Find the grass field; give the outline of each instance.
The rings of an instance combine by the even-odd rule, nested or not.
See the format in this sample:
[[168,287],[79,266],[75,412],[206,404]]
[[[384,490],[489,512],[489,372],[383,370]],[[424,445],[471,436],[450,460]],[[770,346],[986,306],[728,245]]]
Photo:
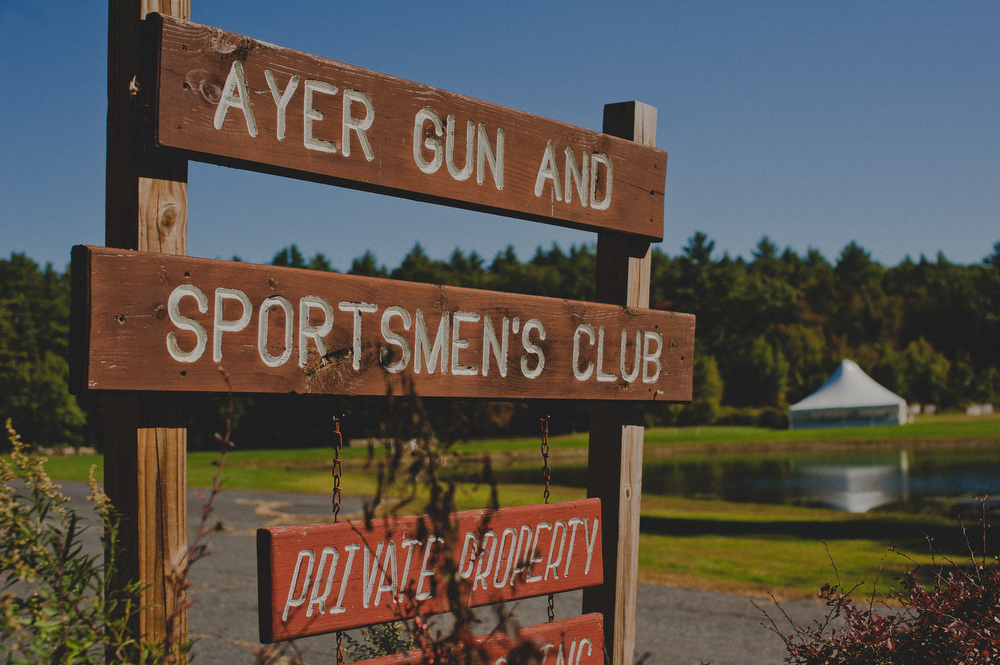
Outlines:
[[[826,509],[734,503],[647,495],[643,495],[640,546],[640,580],[647,582],[755,595],[773,593],[778,597],[813,596],[823,584],[837,582],[837,573],[845,586],[870,585],[878,578],[884,591],[915,561],[931,562],[925,535],[933,536],[935,545],[960,562],[967,555],[960,526],[940,516],[892,514],[856,515]],[[847,428],[836,430],[773,431],[747,427],[713,427],[646,430],[644,458],[648,461],[675,456],[701,457],[782,450],[851,449],[859,446],[887,448],[962,448],[1000,445],[1000,417],[968,419],[962,416],[934,416],[904,427]],[[458,479],[465,478],[457,497],[460,510],[485,506],[488,488],[476,484],[475,465],[488,453],[501,478],[515,479],[501,484],[499,494],[502,506],[540,503],[542,486],[524,478],[538,478],[540,462],[537,438],[473,441],[455,445],[449,454]],[[324,493],[332,491],[330,448],[272,451],[233,451],[227,454],[225,488]],[[553,502],[586,495],[578,474],[586,474],[587,442],[585,434],[551,437],[552,465],[568,472],[572,486],[552,487]],[[343,492],[368,496],[375,490],[375,472],[365,448],[344,448]],[[100,456],[52,457],[46,466],[54,479],[84,480],[91,464],[101,465]],[[193,487],[208,487],[217,467],[217,453],[191,452],[188,456],[188,484]]]

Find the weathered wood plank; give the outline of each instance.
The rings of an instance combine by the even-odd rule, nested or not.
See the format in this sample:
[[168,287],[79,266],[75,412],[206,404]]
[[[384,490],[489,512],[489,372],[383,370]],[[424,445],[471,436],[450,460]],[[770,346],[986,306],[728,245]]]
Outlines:
[[504,399],[686,400],[691,393],[694,316],[660,311],[286,268],[88,247],[77,250],[74,270],[90,270],[89,289],[89,311],[73,313],[89,320],[87,346],[73,350],[87,358],[87,387],[102,390],[182,391],[226,391],[217,366],[227,368],[234,392],[384,395],[388,379],[399,392],[403,373],[410,375],[420,395]]
[[[604,662],[603,653],[603,618],[600,614],[594,613],[548,623],[525,627],[518,632],[520,638],[533,644],[541,653],[541,658],[536,665],[600,665]],[[484,665],[505,665],[509,662],[517,662],[508,657],[514,644],[507,635],[502,633],[475,638],[485,652]],[[427,661],[422,651],[414,650],[368,660],[356,661],[355,665],[419,665]]]
[[651,147],[259,41],[206,26],[163,17],[155,21],[162,37],[147,40],[159,49],[155,134],[159,145],[185,150],[192,158],[571,227],[595,230],[609,229],[655,240],[662,240],[666,152]]
[[[429,534],[425,515],[373,520],[370,530],[363,521],[258,529],[258,581],[261,642],[274,642],[450,610],[442,563],[441,539]],[[459,603],[472,607],[597,585],[603,580],[600,507],[600,499],[455,513],[457,532],[453,553],[458,572],[467,583]]]

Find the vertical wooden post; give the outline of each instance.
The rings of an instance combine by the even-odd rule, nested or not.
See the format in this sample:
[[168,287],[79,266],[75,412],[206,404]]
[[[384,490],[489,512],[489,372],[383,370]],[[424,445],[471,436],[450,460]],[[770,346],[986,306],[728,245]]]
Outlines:
[[[126,576],[149,584],[139,602],[145,608],[131,628],[148,640],[161,642],[169,635],[186,636],[185,600],[174,591],[171,570],[184,565],[187,554],[186,517],[186,436],[179,401],[151,396],[116,394],[105,398],[105,489],[123,519],[120,535],[121,548],[118,554]],[[109,8],[107,166],[106,189],[106,245],[113,247],[186,255],[187,161],[173,156],[152,156],[142,147],[139,123],[146,82],[139,72],[140,20],[152,11],[190,19],[190,0],[110,0]]]
[[[636,601],[643,436],[643,408],[625,403],[596,403],[591,407],[588,464],[588,497],[602,498],[602,543],[605,571],[604,585],[583,590],[583,613],[600,612],[604,615],[606,659],[613,665],[629,665],[634,662]],[[600,302],[639,307],[649,307],[651,244],[622,234],[603,232],[598,235],[596,288],[595,299]],[[605,105],[603,132],[655,147],[656,108],[639,102]]]

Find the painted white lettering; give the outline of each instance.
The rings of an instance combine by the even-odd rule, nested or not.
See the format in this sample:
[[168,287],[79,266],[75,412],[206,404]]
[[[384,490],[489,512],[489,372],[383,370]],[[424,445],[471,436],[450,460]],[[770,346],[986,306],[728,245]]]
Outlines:
[[597,368],[597,382],[612,382],[618,379],[617,374],[611,373],[607,373],[603,371],[604,345],[604,327],[602,324],[598,329],[598,345]]
[[515,566],[510,576],[509,583],[513,587],[517,575],[528,570],[533,529],[529,524],[522,524],[519,531],[517,545],[514,551],[514,556]]
[[481,186],[485,180],[485,163],[488,162],[492,171],[495,185],[497,190],[502,190],[504,183],[504,162],[503,164],[505,131],[502,127],[497,129],[497,145],[495,153],[491,145],[485,123],[479,123],[478,128],[477,151],[477,181]]
[[541,556],[537,556],[537,551],[540,535],[543,529],[552,530],[552,524],[545,522],[541,522],[536,527],[533,542],[527,564],[525,582],[530,583],[536,582],[542,580],[542,573],[532,575],[531,572],[536,563],[541,563],[545,558]]
[[359,371],[361,364],[362,341],[361,314],[363,312],[373,313],[377,311],[378,305],[373,303],[342,301],[339,304],[339,310],[347,312],[349,311],[354,313],[353,324],[353,343],[352,366],[355,371]]
[[[563,554],[567,539],[568,528],[566,522],[562,520],[557,520],[553,526],[552,536],[544,575],[544,579],[548,581],[550,570],[554,579],[559,580],[558,567],[562,560]],[[554,562],[553,555],[556,543],[557,535],[560,531],[560,527],[562,531],[562,537],[560,541],[558,554]]]
[[[591,156],[590,191],[590,207],[596,210],[605,210],[609,208],[612,197],[613,171],[612,163],[610,157],[601,153],[594,152]],[[598,199],[597,194],[597,186],[599,173],[598,164],[603,164],[606,171],[604,199]]]
[[454,164],[456,117],[450,114],[447,118],[446,131],[446,165],[449,172],[456,181],[466,181],[471,175],[473,167],[473,146],[475,139],[475,124],[473,120],[467,121],[466,132],[466,150],[465,165],[461,170]]
[[422,542],[418,539],[403,539],[401,546],[407,553],[404,566],[399,584],[400,592],[397,598],[397,602],[404,602],[404,592],[406,587],[412,560],[413,553]]
[[[517,544],[517,530],[512,527],[506,527],[502,534],[498,548],[498,553],[496,569],[493,580],[494,587],[499,588],[503,587],[507,582],[509,578],[513,577],[512,572],[516,564],[514,551]],[[500,571],[500,561],[506,559],[507,564],[502,578],[498,578]],[[509,535],[510,537],[510,549],[505,558],[504,554],[504,548]]]
[[[318,606],[319,614],[325,613],[326,609],[325,602],[332,589],[339,553],[335,547],[324,547],[316,570],[316,574],[309,601],[306,612],[307,618],[312,616],[314,606]],[[328,557],[332,559],[330,563],[329,572],[327,573],[325,589],[321,595],[319,591],[323,578],[323,571]]]
[[418,601],[424,601],[429,599],[434,593],[434,586],[433,581],[429,582],[429,586],[427,591],[421,591],[425,578],[432,577],[435,573],[435,567],[428,569],[427,567],[433,547],[435,542],[441,540],[435,536],[430,535],[427,539],[424,552],[423,560],[420,571],[418,575],[414,598]]
[[371,596],[375,586],[376,577],[385,544],[383,540],[379,540],[374,557],[372,557],[370,548],[365,544],[364,549],[363,588],[362,604],[364,608],[370,607]]
[[546,332],[544,326],[540,320],[536,319],[531,319],[524,324],[522,332],[522,344],[527,354],[534,355],[537,359],[537,363],[535,369],[529,369],[529,364],[527,355],[521,356],[521,369],[523,374],[526,378],[533,379],[540,375],[544,368],[545,360],[545,356],[541,347],[535,344],[530,341],[530,334],[531,330],[538,330],[539,341],[544,341],[546,337]]
[[[315,296],[305,296],[300,299],[299,316],[299,333],[298,337],[299,351],[299,367],[305,367],[308,361],[308,339],[313,339],[320,358],[326,357],[326,347],[323,338],[333,329],[334,315],[332,307],[325,299]],[[314,308],[320,310],[324,316],[323,323],[318,326],[311,325],[311,312]]]
[[623,328],[621,336],[620,361],[620,367],[621,375],[623,380],[630,383],[636,379],[639,373],[641,363],[640,359],[641,347],[641,331],[637,330],[635,342],[635,356],[633,370],[631,373],[626,372],[625,364],[627,345],[627,330]]
[[[251,319],[252,306],[246,294],[242,290],[219,287],[215,293],[214,327],[213,344],[213,360],[216,364],[222,360],[222,336],[224,332],[237,332],[243,330],[249,323]],[[224,318],[224,304],[225,300],[234,300],[240,303],[242,307],[242,313],[238,319],[228,320]]]
[[540,649],[542,656],[539,662],[539,665],[545,665],[550,650],[556,645],[551,642],[541,646]]
[[571,643],[568,658],[565,657],[564,647],[565,643],[561,642],[558,650],[556,665],[574,665],[573,659],[576,648],[576,640],[574,639]]
[[537,174],[534,189],[534,196],[540,197],[544,189],[545,180],[551,180],[552,184],[554,197],[558,201],[562,201],[562,191],[559,174],[556,162],[556,158],[554,142],[549,140],[546,147],[539,170]]
[[251,137],[256,137],[258,133],[256,122],[253,113],[242,62],[234,59],[214,116],[214,128],[219,131],[223,128],[229,107],[239,108],[244,115],[248,132]]
[[564,572],[564,577],[569,575],[569,574],[577,531],[580,524],[585,524],[585,519],[575,517],[570,519],[568,523],[571,528],[572,526],[572,531],[569,537],[569,546],[567,552],[566,562]]
[[[419,375],[425,361],[427,365],[427,372],[432,375],[440,357],[441,374],[447,373],[448,363],[449,312],[443,311],[433,346],[429,341],[427,328],[422,309],[418,307],[416,314],[414,349],[414,373]],[[430,349],[429,356],[427,349]]]
[[[371,97],[364,92],[345,88],[343,96],[342,135],[342,154],[346,157],[351,155],[351,139],[350,135],[352,131],[356,133],[367,161],[371,163],[374,159],[373,149],[366,133],[371,127],[374,121],[375,115],[373,103]],[[352,117],[351,108],[353,102],[361,103],[365,109],[367,115],[362,119]]]
[[275,75],[271,69],[265,69],[265,77],[276,106],[276,136],[279,141],[284,140],[286,133],[286,117],[287,107],[299,84],[300,78],[298,75],[292,75],[283,93],[279,87]]
[[313,92],[319,92],[335,96],[338,90],[337,86],[329,83],[310,79],[306,79],[304,83],[303,134],[304,145],[308,149],[329,153],[337,153],[336,143],[313,137],[313,123],[322,121],[324,117],[322,111],[313,108]]
[[192,363],[197,361],[203,354],[206,348],[208,336],[204,327],[199,321],[181,315],[179,309],[180,299],[186,296],[194,297],[198,304],[198,311],[205,314],[208,310],[208,299],[201,289],[193,285],[180,285],[173,290],[168,299],[168,313],[171,321],[177,328],[195,333],[196,337],[195,347],[189,352],[182,351],[178,345],[176,333],[170,331],[166,337],[167,348],[170,355],[178,362]]
[[[663,348],[662,337],[658,332],[652,331],[645,331],[643,335],[643,375],[642,379],[644,383],[653,383],[657,381],[661,372],[660,356]],[[650,343],[656,341],[656,349],[655,353],[650,351]],[[649,364],[655,365],[655,372],[649,374]]]
[[480,317],[479,313],[457,311],[452,316],[451,355],[451,370],[453,375],[476,375],[478,372],[478,366],[474,365],[464,365],[459,363],[459,351],[469,347],[469,340],[460,336],[460,326],[462,322],[467,322],[471,323],[479,321]]
[[404,330],[410,330],[411,320],[409,312],[401,306],[396,305],[385,308],[381,320],[381,330],[383,337],[387,343],[399,347],[402,356],[397,362],[384,364],[385,369],[390,373],[398,373],[402,371],[408,366],[411,356],[411,348],[407,339],[403,336],[390,330],[389,322],[392,317],[399,316],[403,321]]
[[565,183],[564,198],[566,203],[572,203],[573,182],[575,181],[578,194],[582,207],[587,207],[590,183],[589,179],[590,153],[584,149],[581,167],[577,167],[574,151],[571,146],[567,146],[565,150]]
[[[462,553],[458,563],[460,574],[463,579],[467,579],[472,576],[477,556],[479,544],[478,537],[475,532],[467,531],[464,540]],[[468,559],[468,568],[465,570],[465,563]]]
[[338,598],[337,605],[328,612],[331,614],[339,614],[347,612],[344,602],[348,585],[349,576],[351,571],[354,558],[357,550],[361,548],[360,544],[355,543],[345,546],[345,551],[348,552],[348,558],[344,568]]
[[[287,621],[290,608],[300,606],[305,602],[309,589],[315,556],[314,550],[306,549],[299,551],[291,582],[289,586],[289,590],[282,616],[282,622]],[[295,593],[303,561],[307,561],[307,569],[303,579],[301,593],[298,598],[294,598]]]
[[498,341],[491,317],[487,314],[484,318],[484,336],[483,345],[482,376],[487,376],[489,372],[491,348],[496,360],[501,377],[506,377],[507,373],[509,341],[509,328],[510,320],[506,317],[502,318],[502,331],[501,335],[502,341]]
[[583,655],[583,648],[586,643],[588,649],[587,653],[588,657],[593,654],[592,643],[591,639],[589,637],[585,637],[581,639],[578,647],[575,665],[579,665],[580,662]]
[[[445,134],[440,115],[432,109],[424,108],[417,112],[415,117],[413,141],[413,154],[415,162],[422,172],[429,174],[435,173],[440,167],[443,161],[442,143],[440,139],[430,136],[424,139],[424,125],[427,120],[432,122],[436,136],[440,137]],[[433,152],[434,156],[432,160],[428,162],[423,157],[422,150],[423,146]]]
[[[264,300],[259,308],[258,319],[258,351],[261,359],[268,367],[278,367],[285,364],[291,358],[293,343],[293,307],[289,301],[282,296],[273,296]],[[271,355],[267,348],[269,333],[269,315],[270,309],[277,306],[283,309],[285,318],[284,337],[284,344],[282,353],[278,356]]]
[[[376,593],[374,605],[378,606],[383,592],[389,592],[391,600],[395,600],[399,595],[398,574],[397,567],[396,546],[394,541],[390,540],[385,555],[382,566],[380,581]],[[386,584],[387,575],[390,581]]]
[[[488,579],[495,560],[498,546],[498,537],[495,531],[491,530],[484,534],[480,554],[477,559],[472,591],[476,591],[481,580],[483,590],[489,589]],[[484,555],[486,550],[487,542],[492,544],[488,559]]]
[[593,361],[589,361],[585,370],[581,371],[579,367],[580,351],[580,343],[581,333],[586,333],[590,340],[590,344],[593,345],[595,338],[594,327],[590,324],[581,324],[576,328],[573,338],[573,345],[572,366],[574,377],[579,381],[586,381],[592,374],[594,370],[594,365]]
[[583,522],[585,529],[585,542],[587,549],[587,559],[584,572],[584,575],[589,575],[594,547],[598,533],[599,517],[594,517],[593,525],[588,530],[588,524],[585,518]]

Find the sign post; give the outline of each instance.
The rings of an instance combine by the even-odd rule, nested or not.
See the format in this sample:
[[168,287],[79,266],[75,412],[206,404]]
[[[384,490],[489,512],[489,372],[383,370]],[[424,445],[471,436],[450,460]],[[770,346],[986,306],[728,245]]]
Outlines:
[[[186,518],[186,437],[179,400],[138,393],[111,393],[104,397],[105,432],[104,455],[106,492],[122,517],[119,558],[129,578],[147,583],[138,604],[146,609],[137,614],[132,632],[162,642],[170,632],[186,633],[186,611],[183,597],[179,597],[171,580],[172,567],[183,566],[187,553]],[[106,191],[106,244],[110,247],[185,255],[187,238],[187,159],[161,151],[151,155],[141,150],[140,89],[151,84],[140,75],[140,23],[148,13],[158,11],[186,19],[190,17],[190,0],[112,0],[109,5],[107,160]]]
[[[605,643],[611,664],[620,665],[634,662],[636,597],[638,572],[638,553],[643,437],[643,410],[627,404],[603,402],[591,405],[588,457],[588,497],[601,497],[602,503],[604,560],[609,571],[604,585],[584,590],[583,612],[601,612],[604,616]],[[612,232],[598,234],[596,299],[601,302],[644,308],[649,306],[651,248],[649,243]],[[604,131],[649,146],[655,146],[656,109],[640,102],[605,105]],[[680,353],[689,367],[693,365],[693,347]]]

